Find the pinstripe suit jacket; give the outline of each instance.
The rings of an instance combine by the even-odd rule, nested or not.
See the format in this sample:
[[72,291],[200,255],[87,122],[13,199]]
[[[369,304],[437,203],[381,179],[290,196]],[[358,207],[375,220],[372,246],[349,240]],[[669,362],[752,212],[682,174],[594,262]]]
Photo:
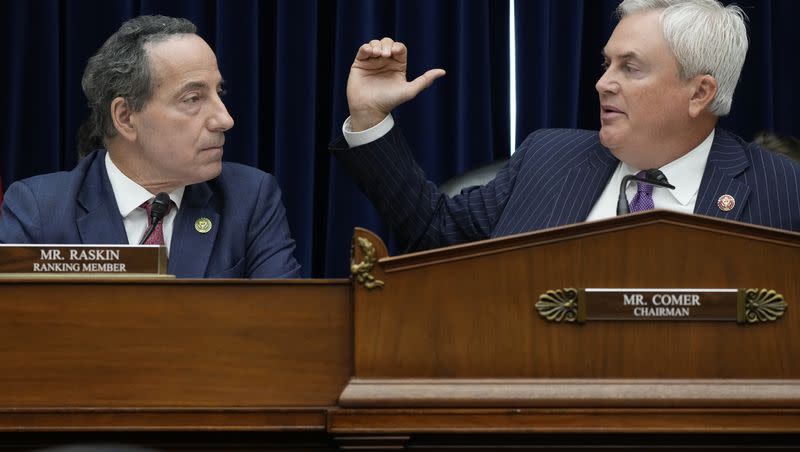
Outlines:
[[[330,149],[374,204],[408,251],[419,250],[530,231],[584,221],[620,162],[599,142],[598,132],[568,129],[543,129],[530,134],[494,179],[483,187],[470,187],[452,199],[439,192],[435,185],[427,180],[417,164],[400,130],[396,126],[382,138],[366,145],[349,150],[343,138],[334,141]],[[800,232],[800,164],[746,142],[730,133],[717,128],[698,194],[694,213]],[[726,213],[717,207],[719,196],[731,194],[736,200],[735,207]]]

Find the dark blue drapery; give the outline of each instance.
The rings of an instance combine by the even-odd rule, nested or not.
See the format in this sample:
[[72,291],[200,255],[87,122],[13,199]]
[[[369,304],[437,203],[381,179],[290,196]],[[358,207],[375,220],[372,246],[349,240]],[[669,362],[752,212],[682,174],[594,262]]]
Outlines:
[[[409,77],[415,77],[431,67],[443,67],[449,74],[394,113],[430,178],[436,182],[506,155],[509,147],[508,0],[174,0],[169,2],[150,0],[14,0],[0,3],[0,31],[5,59],[0,75],[3,102],[0,106],[0,173],[5,186],[27,176],[72,168],[77,160],[75,131],[88,114],[79,83],[86,60],[125,19],[144,13],[189,17],[216,52],[229,95],[225,99],[236,125],[228,134],[224,159],[254,165],[276,175],[282,188],[290,225],[297,242],[297,255],[306,276],[344,276],[347,272],[350,236],[355,225],[369,228],[389,237],[371,206],[330,157],[326,145],[338,133],[347,113],[345,90],[347,74],[358,46],[369,39],[389,36],[407,43],[410,54]],[[595,82],[600,73],[600,51],[614,25],[613,13],[617,0],[516,0],[517,91],[517,143],[537,127],[577,127],[593,129],[598,126]],[[744,0],[740,2],[750,17],[751,47],[731,114],[722,124],[749,139],[756,131],[767,129],[783,134],[800,135],[800,116],[793,102],[800,73],[800,37],[792,28],[800,10],[800,4],[792,0]]]

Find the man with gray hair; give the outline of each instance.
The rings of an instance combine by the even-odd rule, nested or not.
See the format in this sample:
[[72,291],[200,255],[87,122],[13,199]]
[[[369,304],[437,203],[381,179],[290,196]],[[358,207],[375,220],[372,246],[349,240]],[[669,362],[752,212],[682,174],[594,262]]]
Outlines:
[[82,83],[92,114],[79,133],[83,158],[74,170],[33,177],[10,185],[0,215],[0,243],[95,244],[165,244],[169,255],[168,272],[179,277],[298,277],[300,268],[293,255],[295,245],[288,228],[280,191],[273,177],[254,168],[222,161],[225,134],[234,124],[222,100],[223,82],[213,50],[196,33],[196,27],[186,19],[157,16],[139,16],[124,23],[88,61]]
[[[418,250],[524,232],[656,208],[705,215],[791,230],[800,231],[800,168],[796,163],[768,152],[716,127],[719,117],[728,113],[748,47],[744,14],[737,6],[725,7],[715,0],[624,0],[617,9],[620,20],[604,48],[605,72],[595,85],[599,96],[601,131],[567,130],[541,130],[531,133],[492,181],[481,187],[471,187],[450,199],[424,178],[390,113],[396,106],[414,97],[445,72],[434,68],[411,82],[406,81],[407,47],[388,38],[370,41],[359,49],[350,71],[347,90],[350,115],[343,127],[343,136],[332,143],[331,150],[390,224],[407,250]],[[661,186],[666,178],[674,189]]]

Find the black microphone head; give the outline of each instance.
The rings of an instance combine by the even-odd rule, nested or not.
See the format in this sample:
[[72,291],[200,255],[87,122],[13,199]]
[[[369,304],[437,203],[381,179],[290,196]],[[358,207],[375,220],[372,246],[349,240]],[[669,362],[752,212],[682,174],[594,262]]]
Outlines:
[[151,217],[161,219],[167,211],[169,207],[171,201],[168,194],[164,192],[161,192],[156,195],[154,200],[152,204]]
[[649,179],[657,181],[664,183],[668,183],[668,181],[665,175],[658,169],[647,169],[649,170],[645,170],[646,177]]
[[643,178],[639,179],[646,183],[670,189],[675,189],[675,187],[669,183],[665,175],[660,170],[656,169],[648,169],[644,171]]

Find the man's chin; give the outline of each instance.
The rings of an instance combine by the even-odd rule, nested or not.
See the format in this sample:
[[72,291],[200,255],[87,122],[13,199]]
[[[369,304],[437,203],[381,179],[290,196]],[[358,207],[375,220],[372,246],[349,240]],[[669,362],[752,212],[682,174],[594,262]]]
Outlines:
[[218,161],[216,165],[212,165],[209,169],[209,176],[207,180],[213,179],[217,177],[221,174],[222,168],[222,160]]
[[600,128],[599,135],[599,139],[602,145],[609,149],[613,150],[618,144],[619,138],[618,134],[616,134],[606,126]]
[[215,178],[219,176],[222,170],[222,163],[223,162],[219,161],[214,163],[204,165],[201,170],[197,171],[190,179],[188,185],[206,182]]
[[602,145],[608,149],[617,159],[624,161],[623,155],[624,155],[623,145],[621,137],[617,134],[611,133],[610,131],[601,129],[599,133],[599,139]]

